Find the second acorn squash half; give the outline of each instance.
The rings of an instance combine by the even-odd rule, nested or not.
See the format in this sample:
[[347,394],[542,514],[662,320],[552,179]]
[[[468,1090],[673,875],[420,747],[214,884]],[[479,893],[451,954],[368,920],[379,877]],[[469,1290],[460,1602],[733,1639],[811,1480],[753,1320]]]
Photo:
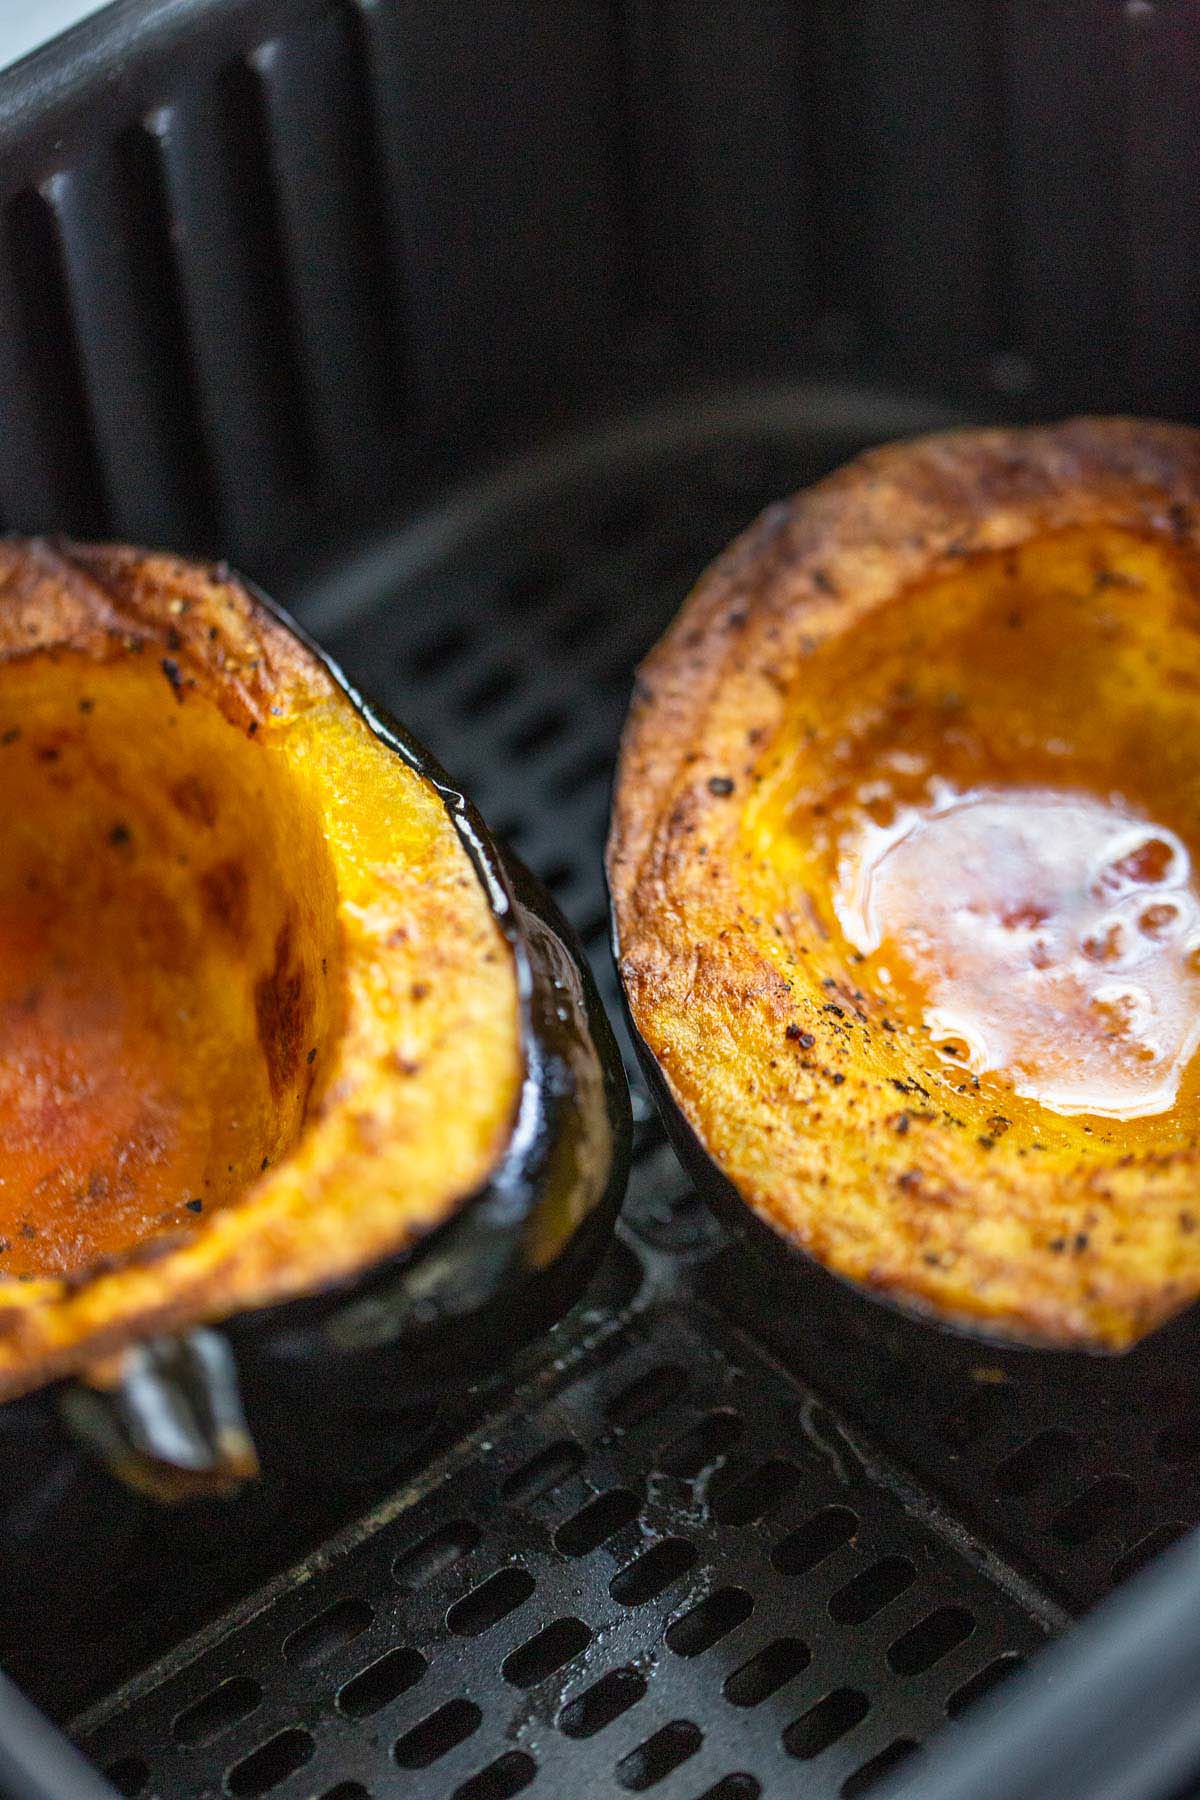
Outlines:
[[1200,790],[1200,433],[1118,418],[1041,429],[965,431],[877,450],[764,516],[705,576],[641,671],[624,737],[608,863],[622,978],[642,1051],[675,1133],[723,1197],[797,1252],[869,1293],[929,1319],[1027,1345],[1123,1350],[1200,1295]]
[[[139,1410],[144,1461],[147,1406],[129,1398],[131,1375],[192,1385],[177,1409],[241,1442],[235,1402],[198,1394],[225,1356],[209,1339],[181,1364],[170,1348],[206,1322],[242,1322],[296,1345],[317,1316],[350,1348],[386,1342],[468,1317],[556,1267],[585,1226],[611,1213],[623,1179],[627,1099],[615,1045],[567,928],[423,752],[358,697],[289,620],[227,572],[124,548],[9,541],[0,546],[0,1367],[0,1399],[73,1375]],[[452,1347],[444,1379],[460,1382],[466,1366]],[[503,1354],[503,1325],[485,1354]]]

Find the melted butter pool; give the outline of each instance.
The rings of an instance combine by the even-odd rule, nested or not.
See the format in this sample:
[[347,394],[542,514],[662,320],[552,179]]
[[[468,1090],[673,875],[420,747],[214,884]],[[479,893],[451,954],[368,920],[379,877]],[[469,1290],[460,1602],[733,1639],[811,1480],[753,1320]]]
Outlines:
[[1177,835],[1138,816],[1120,800],[1027,787],[955,790],[934,784],[927,804],[899,807],[885,825],[864,816],[860,830],[841,846],[834,902],[841,926],[853,947],[898,970],[918,991],[925,1024],[944,1060],[977,1074],[999,1074],[1015,1092],[1059,1113],[1129,1119],[1163,1113],[1175,1105],[1183,1072],[1200,1043],[1200,900],[1187,851]]

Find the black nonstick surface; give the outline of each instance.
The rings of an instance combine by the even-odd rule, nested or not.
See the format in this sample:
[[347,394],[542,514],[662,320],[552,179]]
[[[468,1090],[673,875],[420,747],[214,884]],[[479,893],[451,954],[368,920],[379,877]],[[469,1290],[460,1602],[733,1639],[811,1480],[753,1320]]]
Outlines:
[[[816,1320],[792,1319],[771,1350],[748,1325],[749,1264],[696,1203],[637,1086],[639,1154],[618,1242],[583,1303],[517,1369],[439,1411],[395,1408],[384,1393],[365,1394],[353,1418],[312,1421],[344,1442],[339,1480],[312,1486],[302,1466],[280,1462],[257,1490],[223,1507],[133,1512],[118,1564],[46,1570],[38,1607],[0,1647],[0,1659],[128,1795],[344,1800],[403,1793],[498,1800],[525,1790],[561,1796],[651,1791],[663,1800],[753,1800],[758,1795],[854,1796],[924,1746],[1073,1615],[1200,1517],[1200,1412],[1186,1368],[1128,1395],[1102,1387],[1067,1415],[1058,1395],[992,1379],[985,1361],[954,1373],[901,1361],[887,1343],[852,1352]],[[360,683],[396,711],[472,792],[489,820],[548,883],[581,930],[615,1011],[600,860],[613,761],[633,669],[711,555],[762,507],[870,441],[939,423],[934,410],[841,390],[774,390],[686,397],[507,466],[415,521],[305,574],[284,594]],[[80,1532],[111,1491],[75,1470]]]

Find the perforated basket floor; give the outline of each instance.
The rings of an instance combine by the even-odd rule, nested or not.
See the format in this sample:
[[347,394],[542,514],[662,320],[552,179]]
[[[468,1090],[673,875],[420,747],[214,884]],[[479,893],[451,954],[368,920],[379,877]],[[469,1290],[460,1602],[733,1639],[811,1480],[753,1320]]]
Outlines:
[[863,1460],[828,1412],[710,1314],[653,1298],[633,1320],[567,1365],[537,1375],[512,1410],[469,1437],[403,1496],[387,1501],[253,1616],[233,1623],[195,1662],[131,1700],[91,1744],[126,1791],[165,1793],[372,1795],[424,1791],[496,1800],[538,1781],[546,1794],[618,1791],[739,1797],[794,1791],[801,1762],[812,1769],[807,1792],[857,1793],[1039,1640],[1036,1625],[970,1546]]
[[[127,1796],[353,1800],[401,1793],[477,1800],[651,1791],[662,1800],[857,1795],[952,1723],[972,1701],[1127,1570],[1200,1518],[1200,1413],[1181,1374],[1129,1405],[1110,1400],[1068,1420],[1039,1395],[861,1354],[811,1328],[794,1335],[786,1369],[739,1326],[744,1251],[724,1240],[689,1190],[638,1089],[639,1154],[619,1242],[583,1304],[507,1380],[434,1414],[368,1395],[346,1431],[345,1474],[319,1491],[287,1467],[229,1507],[138,1518],[120,1568],[92,1571],[3,1657],[37,1699],[65,1718]],[[290,596],[351,672],[431,744],[577,920],[614,1007],[600,862],[613,757],[633,668],[711,555],[761,507],[872,439],[930,424],[930,415],[851,395],[758,395],[667,409],[508,470],[403,532],[378,539]]]

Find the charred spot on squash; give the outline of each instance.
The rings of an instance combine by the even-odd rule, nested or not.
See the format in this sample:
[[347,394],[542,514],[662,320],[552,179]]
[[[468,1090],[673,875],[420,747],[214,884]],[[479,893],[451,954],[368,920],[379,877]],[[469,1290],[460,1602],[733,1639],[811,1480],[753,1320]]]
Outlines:
[[211,786],[196,773],[192,772],[175,783],[170,790],[170,797],[177,810],[189,818],[206,827],[212,827],[216,822],[218,807],[217,797]]
[[213,928],[226,932],[239,945],[245,941],[249,922],[250,878],[246,864],[235,857],[230,857],[204,871],[199,878],[201,896]]
[[293,922],[289,917],[276,935],[272,968],[255,984],[254,1001],[258,1036],[266,1062],[272,1093],[277,1096],[284,1092],[299,1070],[305,1044],[310,1034],[315,1008],[303,967],[295,955],[293,944]]

